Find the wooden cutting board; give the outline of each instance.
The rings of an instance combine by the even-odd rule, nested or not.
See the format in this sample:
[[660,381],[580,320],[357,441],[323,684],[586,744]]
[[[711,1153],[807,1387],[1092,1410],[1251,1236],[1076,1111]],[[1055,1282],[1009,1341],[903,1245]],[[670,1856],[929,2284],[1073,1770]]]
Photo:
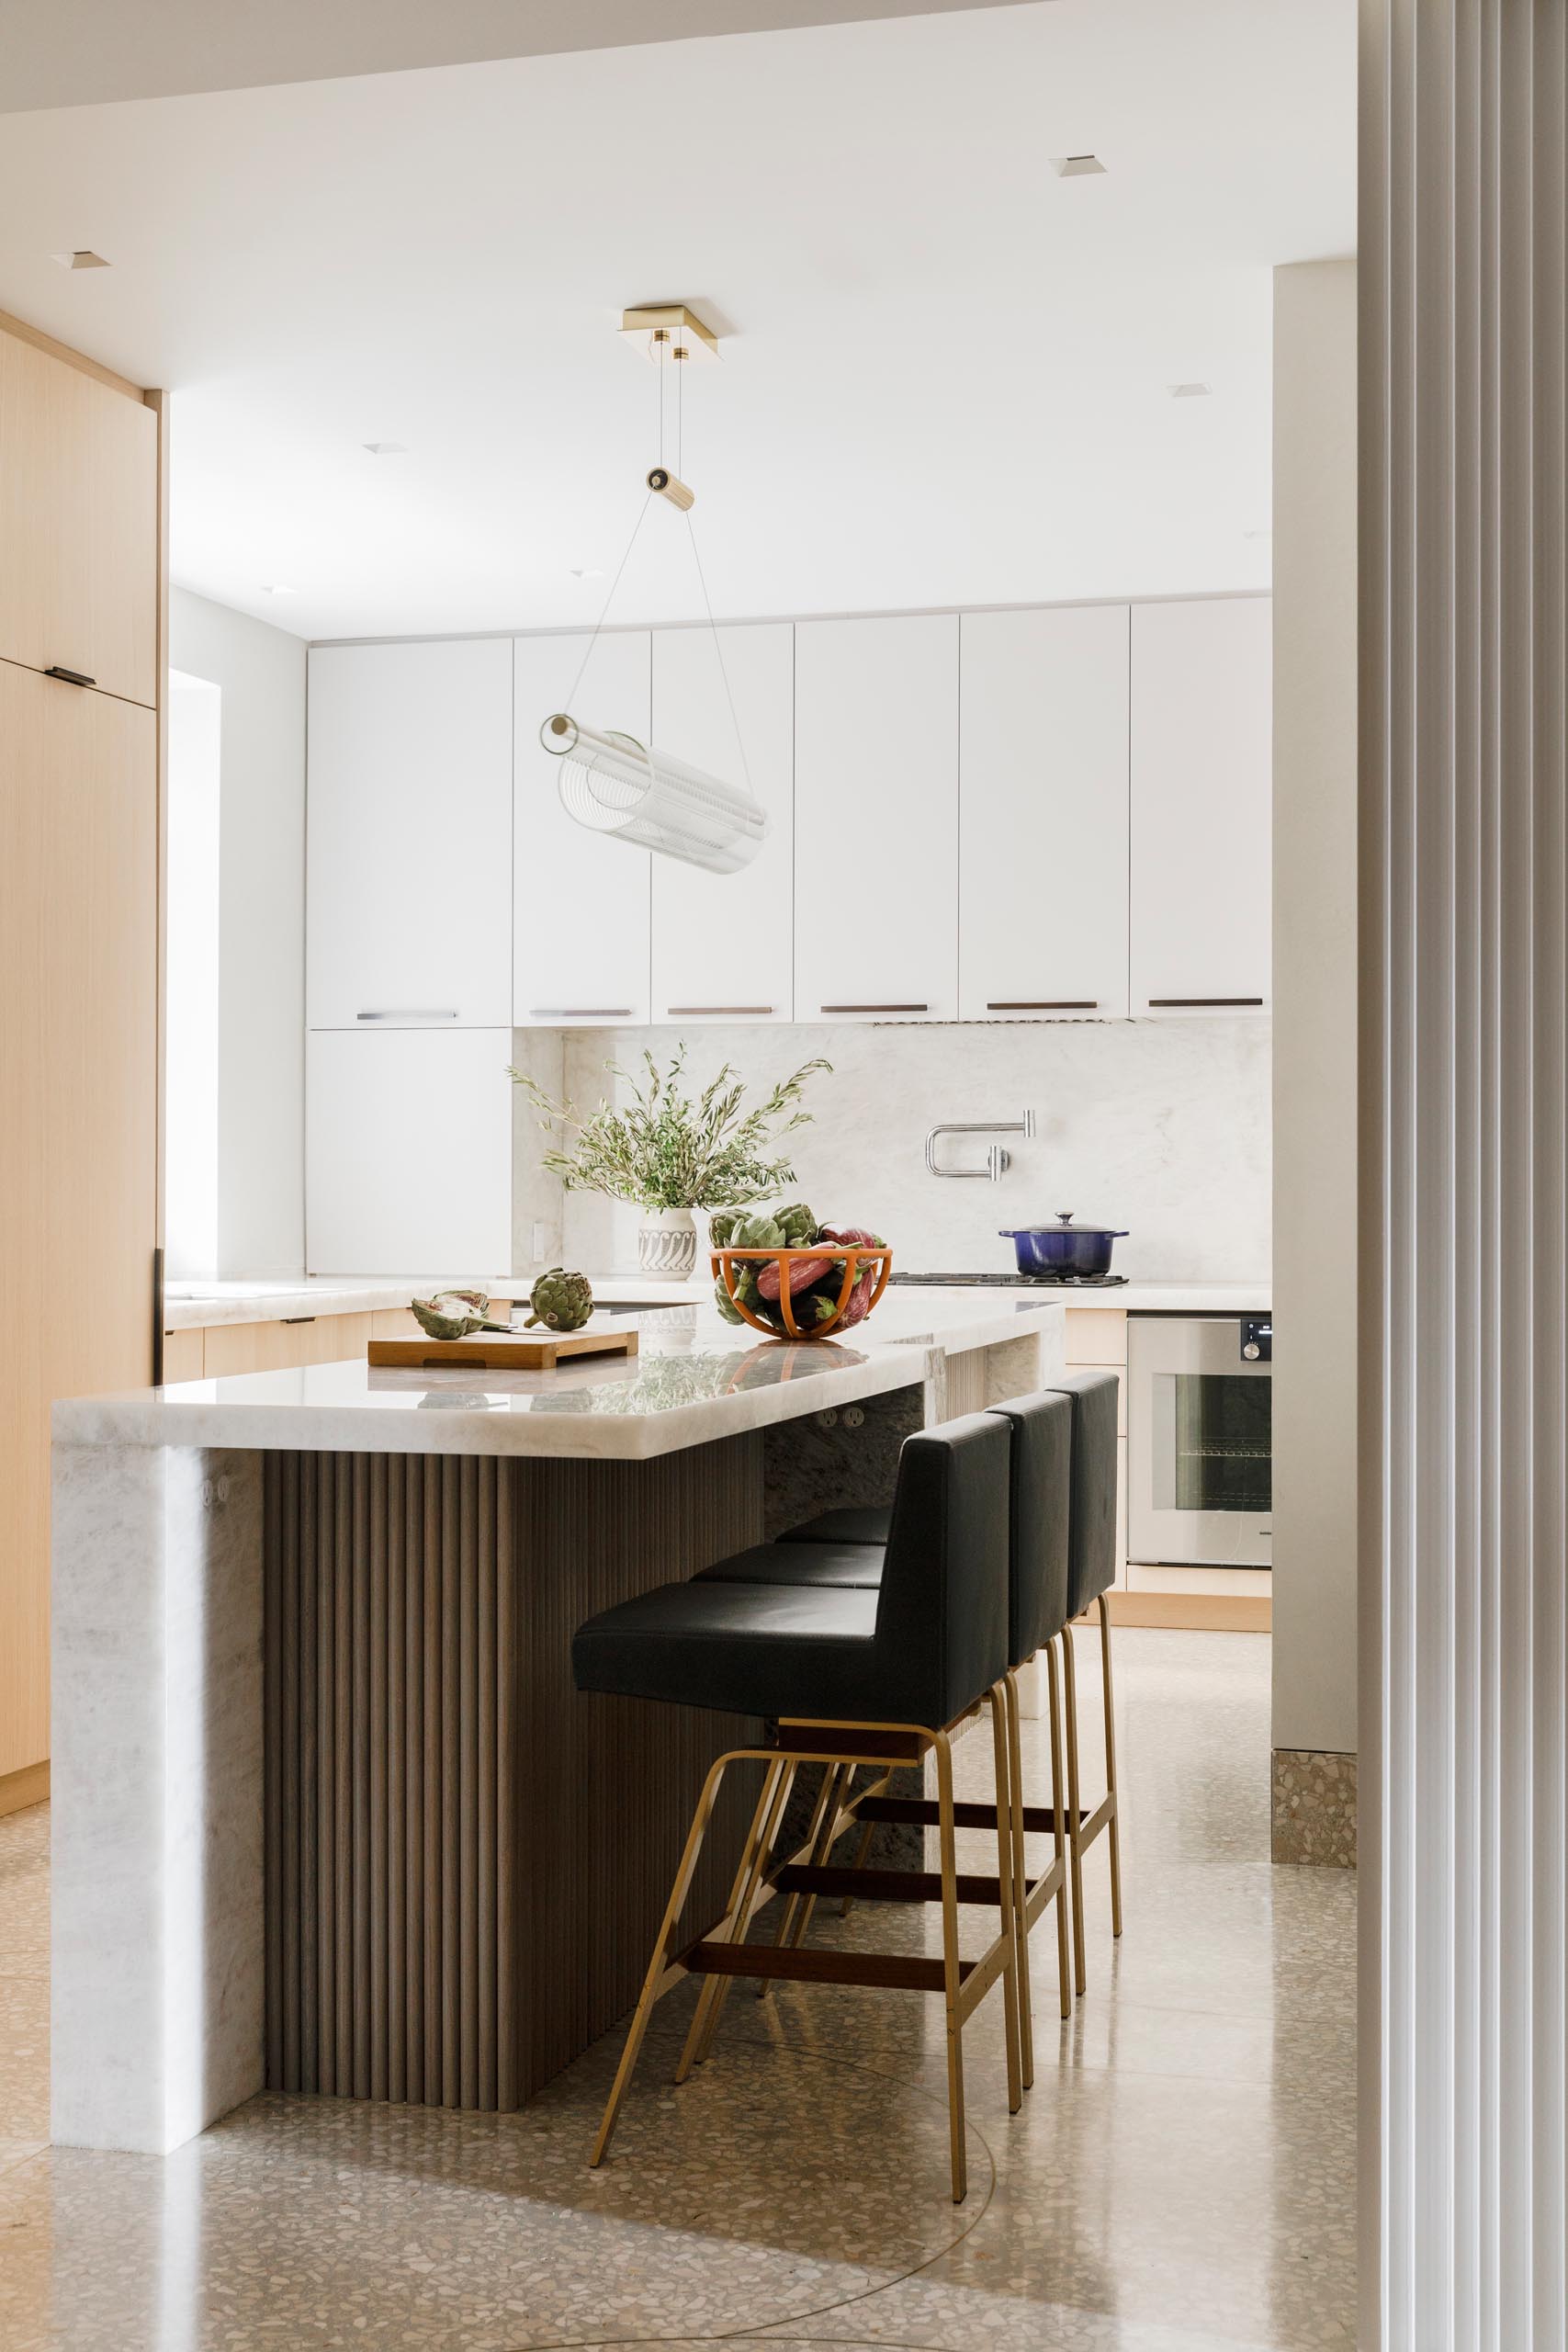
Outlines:
[[369,1365],[386,1367],[549,1370],[571,1358],[605,1354],[634,1356],[638,1352],[638,1332],[635,1327],[605,1325],[596,1329],[592,1325],[567,1334],[547,1331],[477,1332],[459,1340],[435,1340],[423,1335],[400,1339],[373,1339],[367,1344]]

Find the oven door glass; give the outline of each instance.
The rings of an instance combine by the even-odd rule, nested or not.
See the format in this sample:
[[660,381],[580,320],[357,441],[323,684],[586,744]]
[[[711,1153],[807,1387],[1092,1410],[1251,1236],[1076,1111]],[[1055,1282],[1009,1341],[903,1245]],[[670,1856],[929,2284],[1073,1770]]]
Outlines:
[[1271,1380],[1214,1373],[1182,1372],[1154,1375],[1156,1441],[1153,1467],[1156,1508],[1163,1510],[1238,1512],[1267,1515],[1271,1511]]

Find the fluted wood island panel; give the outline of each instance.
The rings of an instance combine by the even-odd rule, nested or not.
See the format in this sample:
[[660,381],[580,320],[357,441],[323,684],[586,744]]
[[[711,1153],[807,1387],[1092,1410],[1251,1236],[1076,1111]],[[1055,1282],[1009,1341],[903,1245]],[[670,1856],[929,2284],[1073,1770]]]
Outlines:
[[[458,1456],[285,1453],[267,1456],[265,1490],[266,2078],[273,2089],[506,2111],[525,2100],[632,2003],[683,1836],[689,1804],[716,1751],[755,1733],[739,1717],[576,1693],[570,1674],[570,1635],[581,1618],[761,1539],[761,1436],[754,1432],[643,1463],[525,1462]],[[748,1774],[727,1783],[691,1900],[694,1933],[719,1915],[755,1792]]]

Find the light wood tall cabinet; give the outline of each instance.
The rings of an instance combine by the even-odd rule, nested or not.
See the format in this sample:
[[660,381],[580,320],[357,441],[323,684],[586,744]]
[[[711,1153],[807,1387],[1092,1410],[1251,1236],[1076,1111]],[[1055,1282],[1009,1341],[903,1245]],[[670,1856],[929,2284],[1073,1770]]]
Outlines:
[[14,322],[0,321],[0,1326],[6,1337],[0,1357],[0,1812],[44,1793],[49,1742],[49,1407],[59,1396],[147,1384],[152,1374],[153,1252],[157,1236],[159,792],[160,415],[140,392]]
[[66,669],[104,693],[152,707],[157,703],[159,462],[157,416],[137,390],[58,356],[57,350],[0,322],[0,656],[38,671]]

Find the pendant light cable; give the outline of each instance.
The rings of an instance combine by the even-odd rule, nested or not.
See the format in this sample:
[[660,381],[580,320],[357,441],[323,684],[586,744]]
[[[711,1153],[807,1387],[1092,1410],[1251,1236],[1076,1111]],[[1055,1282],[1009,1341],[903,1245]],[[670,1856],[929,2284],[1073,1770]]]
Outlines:
[[755,799],[742,734],[723,655],[722,647],[715,621],[691,515],[688,510],[685,518],[706,615],[734,729],[748,793]]

